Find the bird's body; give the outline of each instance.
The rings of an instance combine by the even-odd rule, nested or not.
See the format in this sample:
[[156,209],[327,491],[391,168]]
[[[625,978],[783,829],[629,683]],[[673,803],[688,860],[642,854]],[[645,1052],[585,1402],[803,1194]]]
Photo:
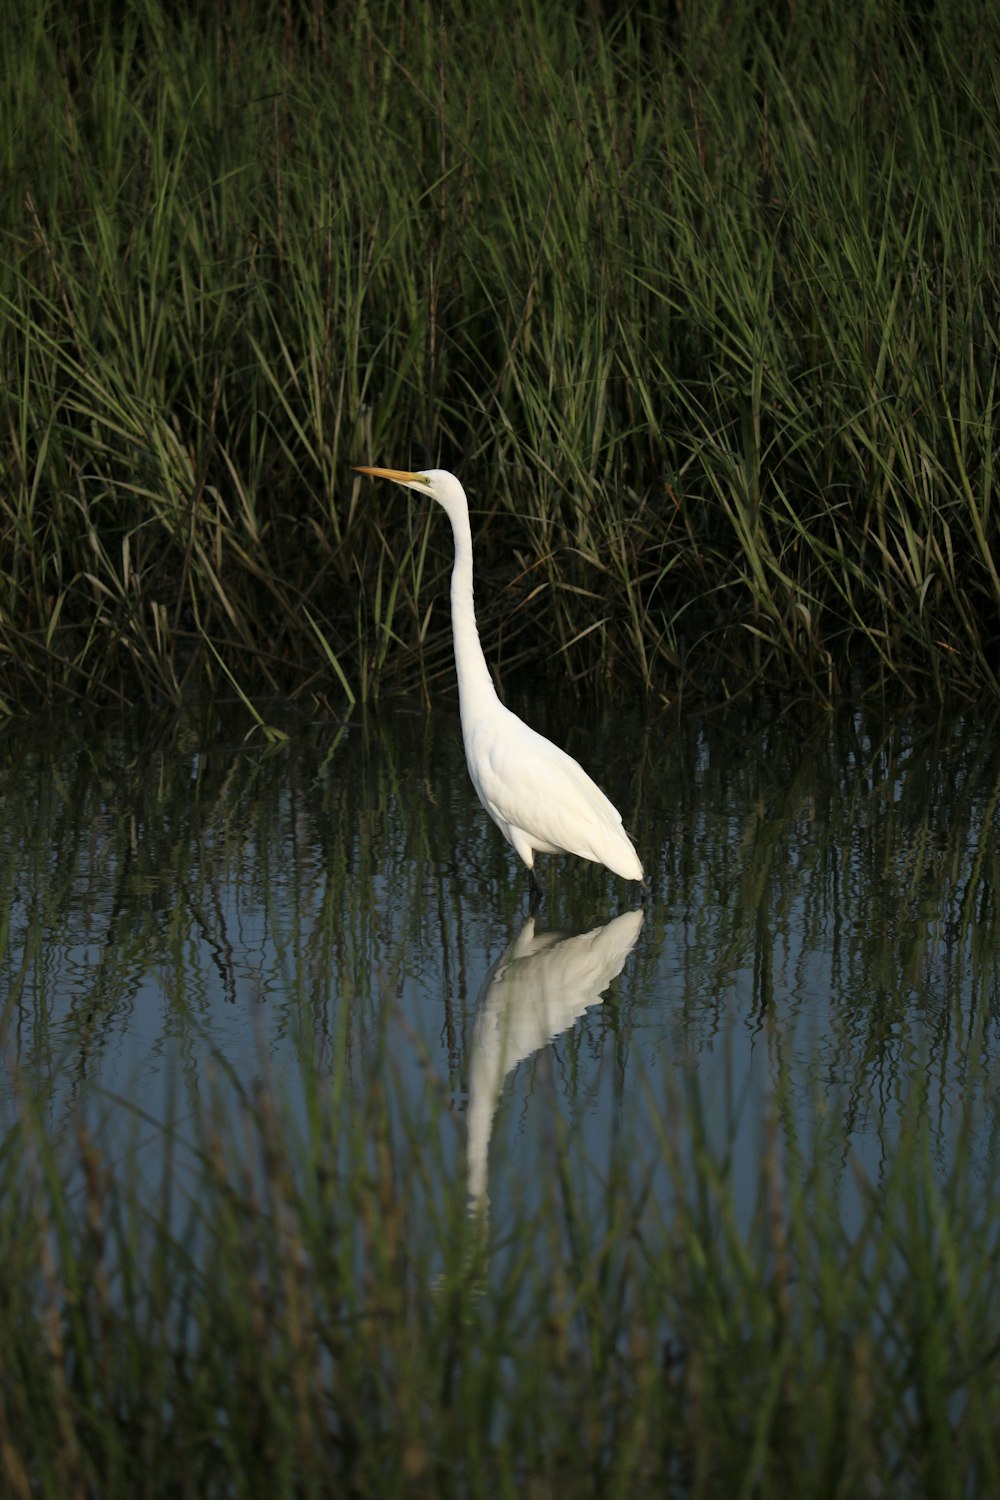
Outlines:
[[451,585],[452,624],[464,746],[469,774],[481,803],[528,868],[534,892],[540,891],[534,873],[534,854],[571,854],[602,864],[627,880],[644,882],[643,867],[623,826],[620,813],[578,763],[500,703],[479,640],[474,611],[472,537],[465,491],[456,477],[444,469],[413,472],[359,466],[359,472],[389,479],[431,496],[443,506],[451,521],[456,552]]
[[498,701],[495,712],[463,727],[467,763],[472,781],[482,804],[529,869],[533,868],[535,854],[571,854],[603,864],[625,879],[643,880],[643,870],[615,807],[574,758],[531,728]]

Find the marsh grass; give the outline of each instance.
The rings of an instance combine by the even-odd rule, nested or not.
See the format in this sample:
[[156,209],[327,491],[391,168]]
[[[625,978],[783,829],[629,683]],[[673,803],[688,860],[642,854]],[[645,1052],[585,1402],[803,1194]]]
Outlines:
[[652,1078],[653,1139],[619,1143],[600,1171],[557,1131],[535,1206],[517,1199],[484,1239],[467,1218],[462,1175],[448,1169],[460,1121],[434,1080],[403,1114],[386,1108],[393,1068],[360,1083],[338,1068],[333,1085],[305,1065],[295,1109],[267,1082],[250,1089],[221,1074],[192,1116],[168,1121],[154,1159],[109,1143],[80,1113],[58,1146],[29,1107],[2,1145],[0,1234],[5,1270],[0,1297],[0,1474],[10,1496],[323,1495],[389,1496],[698,1494],[988,1495],[997,1489],[998,1182],[976,1182],[963,1166],[943,1179],[920,1090],[902,1110],[897,1149],[878,1182],[841,1163],[821,1134],[806,1146],[778,1096],[765,1123],[757,1186],[738,1182],[731,1152],[710,1147],[701,1126],[716,1105]]
[[[990,1118],[996,1100],[996,734],[982,723],[882,724],[874,712],[816,716],[811,734],[776,720],[759,755],[747,755],[752,708],[701,733],[687,714],[675,737],[683,768],[652,824],[684,831],[650,862],[670,894],[652,905],[629,965],[630,990],[610,999],[599,1042],[624,1091],[606,1134],[581,1132],[568,1099],[537,1084],[501,1103],[490,1146],[490,1216],[484,1232],[468,1219],[463,1165],[477,947],[499,951],[519,928],[523,886],[496,842],[477,862],[478,819],[467,798],[447,799],[454,731],[439,713],[331,742],[326,723],[285,718],[282,745],[241,744],[239,716],[213,705],[209,721],[130,714],[123,744],[55,722],[36,738],[10,724],[0,741],[7,844],[0,866],[0,1040],[5,1064],[0,1162],[0,1495],[23,1496],[475,1496],[992,1495],[998,1490],[1000,1181]],[[158,1007],[152,1033],[175,1041],[173,1093],[107,1097],[96,1081],[145,1006]],[[270,1000],[259,1060],[204,1063],[203,1029],[217,1036],[203,968],[222,996],[250,1009],[257,973]],[[770,1060],[761,1108],[685,1062],[726,1045],[725,1004],[738,992],[739,1030]],[[835,931],[837,1002],[817,1069],[803,1068],[803,980]],[[442,976],[429,1032],[415,1022],[402,973]],[[681,979],[660,1046],[640,1039],[664,982]],[[635,766],[665,797],[661,733],[646,733]],[[517,1136],[528,1113],[545,1115],[537,1157]],[[259,953],[262,912],[272,948],[263,973],[246,960]],[[445,849],[461,860],[473,896],[445,865]],[[286,1026],[302,1041],[276,1056]]]
[[995,692],[1000,592],[993,462],[997,375],[998,21],[988,6],[972,25],[958,0],[912,18],[897,4],[816,5],[793,11],[681,5],[659,22],[640,9],[547,12],[525,1],[498,32],[492,10],[399,4],[163,8],[154,0],[121,9],[51,0],[9,7],[0,102],[4,246],[0,269],[0,707],[10,712],[39,694],[179,700],[190,688],[236,684],[250,699],[279,688],[348,702],[400,681],[433,691],[448,671],[447,526],[349,474],[352,461],[454,467],[466,479],[475,511],[483,630],[502,673],[549,664],[583,690],[612,682],[661,695],[738,693],[755,684],[791,687],[825,700],[858,685],[914,694]]

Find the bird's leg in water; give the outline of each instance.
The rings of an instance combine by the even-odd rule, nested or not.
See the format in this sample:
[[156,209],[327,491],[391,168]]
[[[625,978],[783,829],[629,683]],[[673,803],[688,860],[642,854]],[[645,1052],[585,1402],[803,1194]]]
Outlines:
[[544,891],[537,878],[533,868],[529,867],[528,871],[530,887],[529,910],[529,916],[534,916],[544,896]]

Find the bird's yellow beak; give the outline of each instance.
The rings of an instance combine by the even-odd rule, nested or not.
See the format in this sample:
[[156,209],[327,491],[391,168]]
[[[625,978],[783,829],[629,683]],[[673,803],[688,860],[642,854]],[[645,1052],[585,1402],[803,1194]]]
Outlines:
[[430,480],[423,473],[395,470],[396,469],[365,466],[354,466],[355,471],[375,477],[383,477],[401,483],[417,483],[430,484]]

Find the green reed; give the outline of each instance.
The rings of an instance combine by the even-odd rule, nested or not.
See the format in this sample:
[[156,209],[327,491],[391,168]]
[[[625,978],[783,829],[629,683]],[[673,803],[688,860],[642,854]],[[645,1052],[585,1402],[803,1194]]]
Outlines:
[[785,16],[721,5],[552,14],[524,0],[499,30],[488,8],[383,4],[166,8],[148,0],[121,12],[55,0],[11,8],[0,97],[4,247],[0,265],[0,704],[9,712],[38,694],[179,700],[190,688],[235,682],[250,698],[279,688],[337,699],[368,698],[389,680],[433,686],[447,674],[447,527],[350,474],[352,461],[454,467],[466,480],[476,516],[483,633],[504,671],[550,662],[583,687],[611,681],[662,696],[735,694],[755,683],[794,687],[826,700],[858,685],[927,693],[995,693],[1000,591],[993,475],[996,374],[997,19],[953,1],[915,19],[894,3],[810,6]]
[[[607,1064],[626,1048],[631,1108],[592,1158],[559,1106],[550,1109],[542,1157],[512,1156],[502,1125],[490,1144],[491,1218],[482,1226],[467,1218],[463,1081],[469,1074],[476,946],[517,932],[524,888],[497,839],[480,846],[473,801],[446,797],[456,727],[437,714],[331,742],[326,724],[283,718],[286,740],[240,744],[240,720],[215,708],[212,717],[125,715],[121,738],[9,726],[0,740],[7,858],[0,862],[0,1262],[0,1494],[22,1497],[557,1495],[991,1495],[998,1490],[1000,1180],[985,1113],[994,1109],[996,977],[996,738],[980,719],[900,722],[861,712],[769,726],[763,753],[747,755],[747,714],[699,728],[690,714],[673,731],[677,773],[664,778],[661,727],[637,735],[636,777],[662,789],[648,862],[662,894],[628,963],[642,982],[608,999]],[[242,1005],[254,991],[243,967],[263,910],[273,948],[268,994],[301,1039],[299,1060],[271,1079],[265,1040],[259,1066],[198,1063],[208,963]],[[162,1031],[179,1042],[170,1106],[154,1117],[90,1084],[128,1027],[121,1009],[162,999]],[[772,1065],[762,1107],[701,1084],[684,1057],[725,1037],[717,1013],[741,973],[754,979],[740,1003]],[[814,1099],[798,1098],[802,972],[835,930],[840,991]],[[439,963],[455,1049],[425,1052],[400,997],[400,974]],[[684,980],[665,1050],[639,1046],[661,954],[676,952]],[[853,1154],[862,1113],[881,1121],[877,1168]]]
[[[9,1496],[321,1495],[344,1492],[360,1496],[628,1495],[639,1489],[672,1494],[992,1494],[997,1484],[998,1183],[962,1170],[942,1182],[924,1098],[904,1108],[898,1147],[877,1183],[835,1162],[832,1140],[800,1141],[779,1097],[763,1125],[766,1137],[749,1216],[731,1157],[708,1144],[704,1125],[719,1103],[647,1079],[660,1103],[653,1140],[616,1142],[600,1168],[557,1135],[537,1206],[517,1204],[484,1236],[468,1218],[452,1145],[458,1125],[438,1080],[402,1112],[386,1105],[398,1082],[384,1052],[374,1073],[348,1081],[342,1055],[331,1080],[304,1059],[293,1111],[273,1086],[202,1085],[200,1107],[167,1123],[156,1170],[148,1166],[151,1127],[137,1112],[134,1148],[112,1147],[80,1112],[56,1143],[28,1103],[0,1150],[0,1242],[6,1267],[0,1299],[0,1476]],[[863,1207],[849,1228],[843,1205],[851,1173]]]

